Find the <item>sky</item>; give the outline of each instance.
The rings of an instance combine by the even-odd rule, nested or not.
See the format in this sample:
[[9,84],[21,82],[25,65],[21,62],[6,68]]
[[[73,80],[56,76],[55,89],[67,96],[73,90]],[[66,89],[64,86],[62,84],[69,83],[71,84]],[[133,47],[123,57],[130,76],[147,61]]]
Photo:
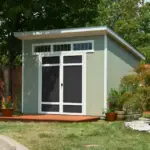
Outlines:
[[145,0],[146,2],[150,2],[150,0]]

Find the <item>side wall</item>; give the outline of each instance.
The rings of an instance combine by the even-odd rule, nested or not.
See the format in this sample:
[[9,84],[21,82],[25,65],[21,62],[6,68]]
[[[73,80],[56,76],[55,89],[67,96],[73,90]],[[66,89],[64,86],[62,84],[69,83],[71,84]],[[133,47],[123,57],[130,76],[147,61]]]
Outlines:
[[90,37],[77,37],[58,39],[50,39],[38,40],[24,41],[24,73],[23,78],[24,82],[23,89],[23,113],[28,114],[34,114],[38,113],[38,56],[34,55],[32,55],[32,44],[41,43],[65,42],[76,41],[94,40],[94,46],[95,52],[93,53],[87,53],[87,85],[86,83],[87,90],[86,101],[86,106],[87,114],[90,115],[99,115],[100,109],[103,105],[103,77],[103,69],[104,71],[103,65],[104,67],[103,62],[104,62],[103,57],[104,41],[104,36],[92,36]]
[[107,85],[107,93],[108,95],[112,87],[113,88],[118,89],[119,87],[120,81],[123,76],[129,74],[133,73],[133,69],[140,63],[140,59],[135,56],[134,55],[119,44],[110,37],[108,35],[107,46],[108,46],[107,49],[108,49],[107,54],[107,61],[108,65],[107,70],[107,78],[108,76]]

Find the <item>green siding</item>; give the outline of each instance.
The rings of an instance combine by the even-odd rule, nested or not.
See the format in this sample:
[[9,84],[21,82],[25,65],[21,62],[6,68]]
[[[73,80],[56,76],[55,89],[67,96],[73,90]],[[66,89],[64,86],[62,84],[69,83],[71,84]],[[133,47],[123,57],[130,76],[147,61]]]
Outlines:
[[108,72],[108,77],[107,92],[109,93],[111,88],[113,88],[118,89],[120,82],[121,78],[125,75],[133,73],[133,68],[137,66],[140,62],[140,61],[141,60],[134,56],[134,55],[119,44],[110,37],[108,35],[108,60],[107,58],[108,66],[107,70]]
[[[23,107],[24,113],[29,114],[34,114],[38,113],[38,56],[34,55],[32,55],[32,44],[41,43],[66,42],[75,41],[79,41],[94,40],[94,49],[97,50],[93,53],[88,53],[87,56],[87,69],[88,77],[87,88],[88,92],[87,99],[87,109],[87,113],[92,115],[96,114],[96,110],[93,105],[90,109],[91,102],[93,101],[97,102],[100,98],[102,101],[103,93],[103,88],[101,87],[99,91],[98,90],[97,88],[91,88],[93,89],[89,88],[94,86],[94,85],[98,87],[99,85],[95,84],[99,82],[102,86],[104,85],[102,83],[103,79],[99,79],[103,77],[102,73],[103,71],[103,59],[102,52],[98,50],[103,50],[104,48],[104,36],[93,36],[89,37],[74,37],[59,39],[54,39],[34,40],[28,40],[24,41],[24,54],[25,52],[24,61],[24,96],[23,94],[24,100]],[[100,63],[96,65],[99,67],[99,71],[97,71],[97,68],[94,69],[95,64],[93,63],[95,62]],[[98,78],[99,81],[94,83],[92,83],[93,79],[93,77]],[[97,111],[101,110],[100,109],[99,106],[98,106],[99,104],[101,108],[101,102],[97,105],[96,103]],[[100,96],[100,97],[96,99],[92,99],[97,97],[95,96]],[[94,71],[96,74],[98,75],[94,75]],[[100,91],[101,94],[98,95],[99,92]]]
[[87,89],[86,102],[86,109],[87,115],[91,115],[98,116],[102,113],[104,106],[104,50],[100,50],[102,51],[96,51],[93,53],[87,53],[87,57],[86,70],[87,75],[86,78],[87,83],[86,84]]
[[25,41],[24,44],[24,99],[23,108],[23,112],[27,114],[34,114],[38,113],[38,56],[32,55],[32,50],[30,41]]

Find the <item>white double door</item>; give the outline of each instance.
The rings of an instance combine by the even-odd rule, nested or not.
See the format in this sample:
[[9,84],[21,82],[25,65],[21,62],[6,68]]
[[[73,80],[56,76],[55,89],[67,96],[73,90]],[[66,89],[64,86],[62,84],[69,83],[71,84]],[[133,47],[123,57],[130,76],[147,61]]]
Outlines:
[[85,99],[84,94],[85,96],[85,88],[84,90],[85,84],[84,80],[85,72],[85,54],[61,54],[57,55],[53,55],[49,56],[44,55],[40,56],[40,72],[39,81],[40,85],[41,85],[39,89],[40,92],[39,97],[40,95],[39,111],[40,113],[49,114],[85,114],[85,110],[84,105]]

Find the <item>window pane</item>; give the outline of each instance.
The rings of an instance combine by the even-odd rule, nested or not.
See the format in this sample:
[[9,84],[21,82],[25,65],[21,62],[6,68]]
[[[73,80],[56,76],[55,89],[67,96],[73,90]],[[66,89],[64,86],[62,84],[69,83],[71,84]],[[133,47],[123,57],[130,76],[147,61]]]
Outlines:
[[41,46],[36,46],[34,50],[34,52],[50,52],[51,50],[51,46],[49,45],[45,45]]
[[63,102],[76,103],[82,103],[82,66],[64,66],[64,74],[63,79],[64,83],[63,88],[64,88],[63,93]]
[[77,44],[73,44],[73,50],[92,50],[92,43],[75,43]]
[[64,63],[82,63],[82,56],[64,56]]
[[64,105],[63,108],[63,112],[74,113],[82,113],[82,106],[68,105]]
[[42,60],[42,64],[59,64],[60,60],[59,56],[55,56],[53,57],[43,57]]
[[47,112],[59,112],[59,105],[54,105],[42,104],[42,111]]
[[54,45],[53,47],[54,51],[70,51],[71,49],[71,44],[63,44],[61,45]]
[[48,67],[42,67],[42,102],[59,102],[59,66],[50,66]]

